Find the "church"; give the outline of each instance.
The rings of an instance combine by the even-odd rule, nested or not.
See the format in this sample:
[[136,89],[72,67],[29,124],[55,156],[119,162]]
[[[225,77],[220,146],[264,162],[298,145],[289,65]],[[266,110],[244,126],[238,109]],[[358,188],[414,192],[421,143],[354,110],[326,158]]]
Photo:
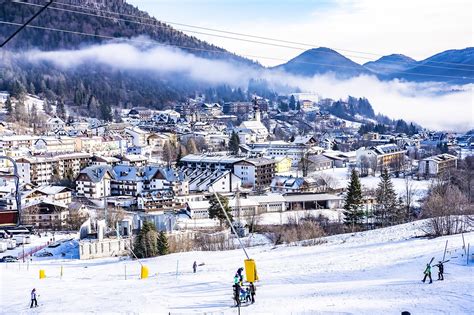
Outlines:
[[235,132],[239,135],[240,144],[265,142],[268,139],[269,133],[267,129],[261,121],[261,114],[260,109],[255,99],[254,98],[253,116],[253,120],[243,121],[238,128],[235,128]]

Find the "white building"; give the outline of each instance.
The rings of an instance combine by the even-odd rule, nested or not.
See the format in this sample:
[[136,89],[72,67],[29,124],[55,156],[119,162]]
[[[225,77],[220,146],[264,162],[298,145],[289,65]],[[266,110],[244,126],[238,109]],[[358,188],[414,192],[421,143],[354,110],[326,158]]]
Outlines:
[[422,176],[429,177],[434,177],[442,174],[451,169],[455,169],[457,166],[457,157],[449,154],[440,154],[435,156],[429,157],[422,160],[419,163],[418,173]]
[[57,117],[52,117],[47,120],[46,124],[49,131],[55,131],[59,129],[64,129],[65,125],[66,125],[64,121],[61,119]]
[[91,166],[93,167],[88,167],[82,170],[79,175],[76,179],[76,188],[78,195],[86,197],[86,198],[95,199],[103,198],[105,196],[111,196],[111,181],[113,177],[112,169],[110,167],[96,166]]

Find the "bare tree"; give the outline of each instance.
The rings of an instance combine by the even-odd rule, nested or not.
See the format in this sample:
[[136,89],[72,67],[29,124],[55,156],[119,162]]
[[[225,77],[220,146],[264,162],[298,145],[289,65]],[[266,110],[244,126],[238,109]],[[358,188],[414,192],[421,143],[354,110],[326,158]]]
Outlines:
[[371,158],[369,160],[369,165],[368,167],[370,168],[372,176],[375,176],[377,171],[378,165],[378,160],[377,156],[371,156]]
[[368,157],[365,155],[364,155],[360,158],[359,167],[359,173],[361,177],[364,177],[368,175],[369,173],[370,162]]
[[459,233],[465,230],[465,219],[463,215],[468,215],[472,214],[472,204],[469,203],[466,196],[459,190],[459,188],[451,184],[442,184],[431,187],[429,196],[423,204],[423,215],[429,219],[426,228],[428,233],[435,236],[448,235]]
[[405,209],[405,217],[407,221],[411,220],[413,214],[412,210],[413,210],[414,197],[417,193],[417,189],[415,188],[415,184],[412,178],[408,176],[405,176],[404,181],[404,190],[401,197],[402,197],[403,205]]

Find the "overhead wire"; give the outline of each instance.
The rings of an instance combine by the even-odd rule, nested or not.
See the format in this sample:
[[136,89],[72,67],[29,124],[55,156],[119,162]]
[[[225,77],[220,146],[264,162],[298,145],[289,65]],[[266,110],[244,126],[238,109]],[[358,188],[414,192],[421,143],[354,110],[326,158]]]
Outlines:
[[[211,28],[169,21],[159,21],[155,18],[122,13],[94,8],[78,5],[69,4],[61,2],[55,2],[55,4],[64,6],[110,14],[121,16],[124,16],[157,22],[164,24],[177,25],[192,28],[216,32],[253,38],[299,45],[311,48],[319,48],[314,45],[310,44],[273,38],[254,35]],[[384,55],[379,53],[375,53],[344,49],[340,48],[330,48],[335,50],[361,54],[383,57]],[[474,65],[463,63],[446,62],[436,61],[425,61],[430,63],[454,65],[470,67],[474,67]],[[118,18],[113,18],[116,19],[123,20],[127,22],[137,22],[141,24],[164,28],[168,27],[165,25],[161,26],[161,25],[152,24]],[[390,63],[394,63],[419,65],[418,62],[402,61],[390,61]],[[346,55],[357,58],[372,60],[372,58],[350,55]],[[210,36],[216,36],[220,37],[221,35],[202,33],[197,33]],[[31,5],[40,6],[36,4],[21,2],[21,4]],[[84,12],[68,10],[75,13],[91,14]],[[50,7],[50,9],[67,10],[56,7]],[[188,32],[194,32],[196,31],[177,29],[178,30]],[[103,18],[111,18],[106,16],[94,15]],[[317,52],[320,53],[333,53],[331,52]],[[429,67],[429,65],[423,64],[423,66]],[[287,48],[296,48],[294,47],[284,47]],[[446,68],[450,70],[454,68]],[[234,37],[229,39],[235,39]]]
[[[214,50],[194,47],[162,43],[156,41],[127,38],[127,41],[145,44],[151,44],[159,46],[170,47],[207,52],[212,53],[230,55],[234,57],[242,56],[249,58],[264,59],[282,61],[287,61],[287,59],[264,56],[244,54],[236,55],[224,50]],[[108,39],[123,40],[123,37],[116,37],[112,36],[88,33],[68,30],[32,25],[28,25],[27,28],[68,33],[72,34],[79,35]],[[402,72],[408,74],[422,76],[439,77],[455,79],[473,79],[468,77],[428,74],[418,73]],[[360,69],[357,67],[340,65],[336,65],[301,61],[293,61],[296,63],[327,66],[330,67],[345,68]],[[10,22],[6,21],[0,21],[0,24],[18,26],[23,24],[20,23]],[[395,73],[402,73],[400,72],[392,72]]]

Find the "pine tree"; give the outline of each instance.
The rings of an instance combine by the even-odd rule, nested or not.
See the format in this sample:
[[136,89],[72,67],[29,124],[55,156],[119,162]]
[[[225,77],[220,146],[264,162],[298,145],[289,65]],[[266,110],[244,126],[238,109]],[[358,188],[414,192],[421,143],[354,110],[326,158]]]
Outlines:
[[352,230],[354,230],[354,226],[360,223],[363,218],[364,214],[362,207],[363,203],[362,192],[359,177],[356,170],[353,168],[351,175],[351,179],[347,189],[347,193],[345,199],[344,207],[345,219],[345,223],[352,226]]
[[282,101],[281,100],[279,107],[279,109],[283,112],[288,112],[289,109],[288,104]]
[[43,108],[44,112],[49,115],[51,115],[52,111],[53,111],[52,107],[49,101],[45,99],[44,101]]
[[16,103],[14,111],[15,120],[18,122],[25,120],[26,116],[26,107],[24,103],[21,100]]
[[135,255],[139,258],[144,258],[157,256],[159,252],[158,251],[158,234],[156,230],[155,225],[151,222],[144,222],[144,223],[135,241],[134,246],[134,251]]
[[296,110],[299,111],[301,110],[301,104],[299,100],[298,100],[296,104]]
[[[216,218],[219,220],[220,224],[221,228],[223,224],[224,223],[228,224],[226,217],[222,210],[217,198],[216,198],[215,194],[212,194],[209,201],[210,205],[208,209],[209,214],[209,218],[213,219]],[[217,194],[218,197],[231,222],[233,221],[232,212],[231,214],[231,209],[228,203],[228,198],[219,194]]]
[[100,119],[106,121],[112,121],[112,112],[111,108],[108,104],[104,103],[100,103],[99,108]]
[[289,103],[289,109],[291,110],[295,110],[296,108],[296,101],[294,95],[291,95]]
[[5,103],[5,107],[6,113],[8,117],[12,117],[13,113],[14,110],[12,105],[11,98],[8,96]]
[[165,255],[169,253],[169,247],[167,237],[164,231],[160,231],[159,236],[158,234],[158,239],[157,243],[158,247],[158,254],[161,255]]
[[229,149],[233,154],[237,154],[239,152],[240,140],[236,132],[233,131],[231,136],[230,138],[229,145]]
[[30,125],[34,126],[35,127],[38,122],[38,113],[37,109],[36,104],[33,104],[31,110],[29,120]]
[[64,121],[66,118],[66,112],[65,107],[63,102],[59,101],[56,107],[56,116],[60,118]]
[[377,204],[375,208],[375,213],[374,213],[376,221],[379,224],[383,227],[390,223],[393,223],[398,215],[399,207],[397,200],[397,196],[394,189],[393,184],[391,180],[387,169],[384,169],[380,177],[380,182],[376,190],[376,196]]

